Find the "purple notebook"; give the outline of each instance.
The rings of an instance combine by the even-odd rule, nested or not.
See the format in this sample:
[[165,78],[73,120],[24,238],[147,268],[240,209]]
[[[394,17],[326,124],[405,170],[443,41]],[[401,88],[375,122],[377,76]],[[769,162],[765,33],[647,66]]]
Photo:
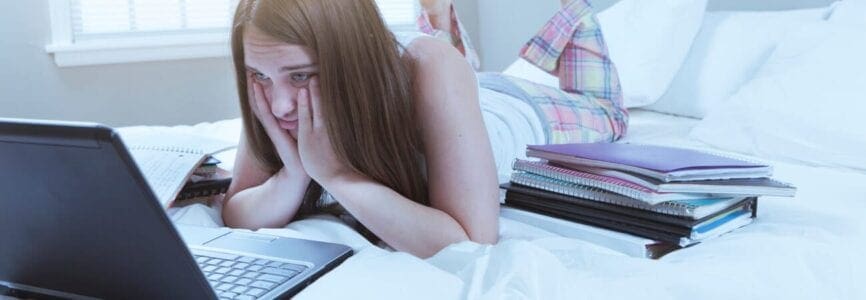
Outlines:
[[659,179],[663,181],[684,181],[741,178],[752,178],[769,177],[772,172],[772,167],[765,165],[688,149],[661,146],[613,143],[593,143],[591,144],[568,144],[528,146],[527,156],[545,159],[577,168],[582,166],[600,168],[606,168],[636,173]]

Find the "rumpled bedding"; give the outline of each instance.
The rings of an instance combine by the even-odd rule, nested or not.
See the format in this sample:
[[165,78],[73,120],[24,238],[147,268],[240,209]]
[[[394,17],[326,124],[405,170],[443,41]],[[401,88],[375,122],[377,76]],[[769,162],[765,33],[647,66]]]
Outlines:
[[[294,222],[284,228],[259,230],[268,234],[342,243],[355,248],[356,254],[298,294],[297,299],[632,299],[733,299],[865,299],[866,295],[862,282],[866,277],[866,234],[866,222],[862,216],[866,209],[863,190],[866,174],[845,169],[822,168],[770,161],[775,166],[777,179],[795,184],[799,189],[796,198],[761,197],[757,222],[715,239],[667,255],[658,260],[632,257],[591,243],[562,237],[535,227],[500,217],[500,242],[494,246],[465,242],[451,245],[429,259],[420,259],[405,253],[389,251],[371,244],[349,227],[333,217],[319,216]],[[527,116],[503,103],[482,103],[485,120],[493,142],[501,181],[507,178],[512,158],[521,156],[524,144],[537,142],[532,132],[508,125],[526,121]],[[629,136],[622,142],[661,144],[705,149],[709,147],[686,137],[696,120],[637,110],[632,113]],[[121,130],[177,131],[236,141],[240,132],[239,119],[177,127],[134,127]],[[175,223],[217,227],[223,225],[219,217],[220,205],[208,206],[197,204],[168,210]],[[223,153],[218,157],[231,167],[233,153]]]

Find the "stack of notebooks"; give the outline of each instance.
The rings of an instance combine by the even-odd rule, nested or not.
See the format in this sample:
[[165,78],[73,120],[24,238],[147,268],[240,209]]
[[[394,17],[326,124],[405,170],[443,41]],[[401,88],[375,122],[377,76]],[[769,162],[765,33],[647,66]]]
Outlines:
[[[520,218],[535,215],[536,225],[548,224],[554,232],[563,233],[564,224],[575,224],[574,230],[583,231],[586,225],[617,233],[620,237],[631,236],[645,240],[643,256],[658,257],[671,250],[693,245],[728,232],[751,223],[756,216],[759,196],[793,197],[796,191],[794,186],[771,179],[772,167],[760,163],[687,149],[645,145],[600,143],[529,146],[526,155],[539,161],[515,160],[511,183],[501,186],[507,190],[505,201],[507,207],[521,211],[509,213]],[[567,222],[557,222],[549,218]]]

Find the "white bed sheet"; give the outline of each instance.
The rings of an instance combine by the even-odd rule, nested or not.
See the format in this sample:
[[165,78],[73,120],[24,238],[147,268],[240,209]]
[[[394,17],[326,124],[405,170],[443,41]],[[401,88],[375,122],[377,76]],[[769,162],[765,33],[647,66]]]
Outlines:
[[[795,184],[799,189],[796,198],[761,198],[756,223],[713,240],[672,253],[656,261],[632,257],[581,241],[561,237],[534,227],[507,219],[501,219],[501,240],[496,246],[482,245],[466,242],[449,246],[431,259],[422,260],[403,253],[390,252],[371,245],[348,227],[331,218],[323,217],[294,222],[285,228],[261,230],[271,234],[344,243],[354,247],[356,254],[339,267],[327,274],[298,295],[298,299],[324,299],[341,298],[364,299],[513,299],[624,299],[639,298],[662,299],[746,299],[769,298],[808,299],[865,299],[866,290],[861,283],[866,277],[866,234],[866,222],[861,216],[866,210],[863,190],[866,174],[841,169],[821,168],[774,162],[776,178]],[[703,148],[708,147],[686,137],[697,120],[670,116],[646,111],[633,111],[626,142],[647,143]],[[237,138],[241,127],[237,119],[217,123],[175,128],[138,127],[124,130],[176,130],[232,140]],[[222,226],[217,206],[213,208],[196,205],[169,210],[174,222],[207,226]]]

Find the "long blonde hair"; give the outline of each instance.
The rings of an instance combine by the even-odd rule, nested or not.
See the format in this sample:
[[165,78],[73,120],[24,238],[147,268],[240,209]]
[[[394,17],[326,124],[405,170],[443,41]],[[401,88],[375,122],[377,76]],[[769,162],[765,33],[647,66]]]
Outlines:
[[[393,189],[400,194],[421,204],[428,204],[427,187],[421,157],[422,148],[413,105],[411,63],[400,55],[399,44],[382,19],[374,0],[242,0],[237,8],[233,23],[231,43],[241,108],[247,142],[258,161],[271,172],[276,172],[283,166],[269,137],[251,109],[248,99],[243,40],[244,28],[250,24],[275,39],[289,44],[306,46],[314,51],[318,58],[322,113],[327,122],[327,129],[336,155],[344,164]],[[321,187],[314,183],[307,189],[306,202],[316,199],[321,195]]]

